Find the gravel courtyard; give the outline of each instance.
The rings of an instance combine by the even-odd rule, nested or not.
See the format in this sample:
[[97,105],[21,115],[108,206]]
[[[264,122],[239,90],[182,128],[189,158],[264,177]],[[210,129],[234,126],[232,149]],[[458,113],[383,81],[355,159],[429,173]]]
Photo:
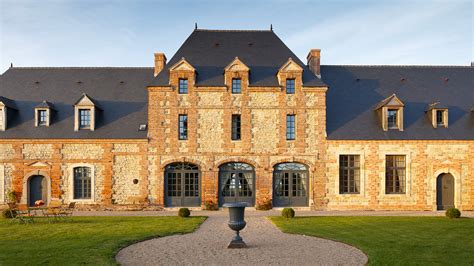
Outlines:
[[292,235],[283,233],[264,217],[270,213],[250,211],[246,213],[247,227],[240,233],[247,245],[248,249],[226,249],[227,245],[233,236],[233,232],[227,227],[228,215],[227,211],[219,211],[217,212],[194,212],[195,215],[205,215],[209,217],[196,232],[184,235],[177,235],[153,239],[138,243],[122,249],[116,256],[116,260],[123,265],[168,265],[172,264],[187,265],[193,264],[202,265],[261,265],[265,264],[278,265],[363,265],[367,262],[367,256],[359,250],[351,246],[338,242],[300,235]]

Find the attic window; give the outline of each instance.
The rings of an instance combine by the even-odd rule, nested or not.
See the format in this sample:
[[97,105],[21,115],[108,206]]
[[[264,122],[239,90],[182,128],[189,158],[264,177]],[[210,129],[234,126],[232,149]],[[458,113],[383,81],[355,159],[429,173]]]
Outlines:
[[397,119],[398,115],[398,109],[388,109],[387,112],[387,124],[389,129],[398,129],[398,123]]
[[5,129],[5,125],[6,117],[4,109],[4,107],[0,106],[0,131],[4,131]]
[[84,93],[81,98],[74,104],[75,115],[74,130],[77,131],[85,129],[87,130],[94,131],[95,129],[97,112],[101,110],[96,101]]
[[40,110],[36,111],[38,112],[38,126],[46,126],[47,124],[48,119],[48,115],[47,110]]
[[444,126],[444,111],[442,110],[436,110],[436,121],[438,126]]
[[139,131],[146,131],[147,129],[147,124],[140,124],[139,127]]

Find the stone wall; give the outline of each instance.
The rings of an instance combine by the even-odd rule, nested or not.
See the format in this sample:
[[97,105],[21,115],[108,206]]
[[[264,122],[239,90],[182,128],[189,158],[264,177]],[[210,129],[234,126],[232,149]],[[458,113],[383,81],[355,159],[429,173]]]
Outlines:
[[[34,142],[28,141],[18,141],[0,140],[0,203],[5,202],[7,191],[11,189],[15,191],[20,203],[27,203],[27,192],[29,176],[42,175],[49,180],[51,186],[47,201],[58,199],[65,203],[75,201],[80,205],[114,206],[112,205],[144,203],[148,199],[148,165],[146,140],[127,140],[119,143],[112,140],[53,140],[49,141],[43,140]],[[74,199],[73,192],[73,169],[80,166],[91,167],[93,188],[93,198],[89,200]],[[134,184],[132,179],[137,179],[138,183]]]
[[[328,141],[327,166],[326,177],[328,181],[327,188],[327,205],[328,209],[408,210],[436,210],[436,178],[443,173],[450,173],[455,178],[455,205],[459,208],[465,210],[474,210],[474,142],[470,141],[334,141]],[[339,158],[340,154],[356,154],[360,156],[360,176],[361,182],[359,194],[339,194]],[[385,194],[385,155],[406,155],[406,192],[402,194]]]

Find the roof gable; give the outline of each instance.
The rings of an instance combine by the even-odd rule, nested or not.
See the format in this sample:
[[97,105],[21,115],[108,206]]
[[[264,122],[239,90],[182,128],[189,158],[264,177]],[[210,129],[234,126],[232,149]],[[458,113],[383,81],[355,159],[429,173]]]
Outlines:
[[99,107],[96,101],[85,93],[83,93],[83,94],[79,100],[73,105],[76,106],[88,106],[88,107],[92,106]]
[[189,62],[188,63],[184,57],[183,58],[172,66],[171,66],[169,70],[172,71],[195,71],[195,69]]
[[380,102],[374,109],[377,110],[381,108],[382,107],[403,107],[404,105],[404,103],[395,95],[397,94],[392,94],[392,95],[385,99]]
[[278,72],[291,72],[289,71],[302,72],[303,70],[304,69],[300,66],[290,57],[286,63],[282,65]]
[[226,66],[224,70],[227,71],[248,71],[250,70],[248,66],[243,63],[238,57],[235,57],[235,58],[230,64]]

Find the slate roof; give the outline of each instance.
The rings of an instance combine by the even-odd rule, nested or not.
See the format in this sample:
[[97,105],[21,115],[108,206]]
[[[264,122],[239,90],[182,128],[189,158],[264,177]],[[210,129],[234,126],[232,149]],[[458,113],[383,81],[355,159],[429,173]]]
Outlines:
[[[107,138],[126,139],[136,139],[147,138],[147,132],[138,130],[139,124],[147,123],[147,91],[146,86],[153,78],[153,68],[19,68],[13,67],[0,76],[0,95],[9,98],[16,105],[18,110],[13,113],[13,119],[9,120],[7,130],[0,133],[0,138],[57,139],[73,138],[80,139],[103,139]],[[102,109],[98,114],[95,131],[83,130],[74,133],[74,103],[82,97],[84,92],[93,98]],[[34,127],[34,108],[43,101],[47,101],[55,107],[50,127]]]
[[224,30],[210,30],[196,29],[192,33],[186,40],[166,65],[164,69],[149,86],[169,86],[169,68],[184,57],[196,70],[196,84],[199,86],[224,86],[224,70],[227,65],[237,57],[246,65],[250,68],[249,82],[249,86],[279,86],[277,78],[277,73],[281,66],[288,61],[290,57],[299,65],[303,68],[303,85],[309,87],[327,86],[321,80],[312,73],[309,69],[279,38],[273,31],[269,30],[256,31]]
[[[322,79],[329,87],[327,98],[327,131],[328,139],[339,140],[421,140],[447,140],[451,139],[460,140],[474,140],[474,113],[470,112],[474,102],[474,68],[469,66],[340,66],[322,65],[321,70]],[[393,130],[383,131],[378,117],[374,109],[380,102],[394,93],[404,104],[404,131]],[[434,128],[425,112],[428,105],[438,101],[449,108],[449,128]]]

